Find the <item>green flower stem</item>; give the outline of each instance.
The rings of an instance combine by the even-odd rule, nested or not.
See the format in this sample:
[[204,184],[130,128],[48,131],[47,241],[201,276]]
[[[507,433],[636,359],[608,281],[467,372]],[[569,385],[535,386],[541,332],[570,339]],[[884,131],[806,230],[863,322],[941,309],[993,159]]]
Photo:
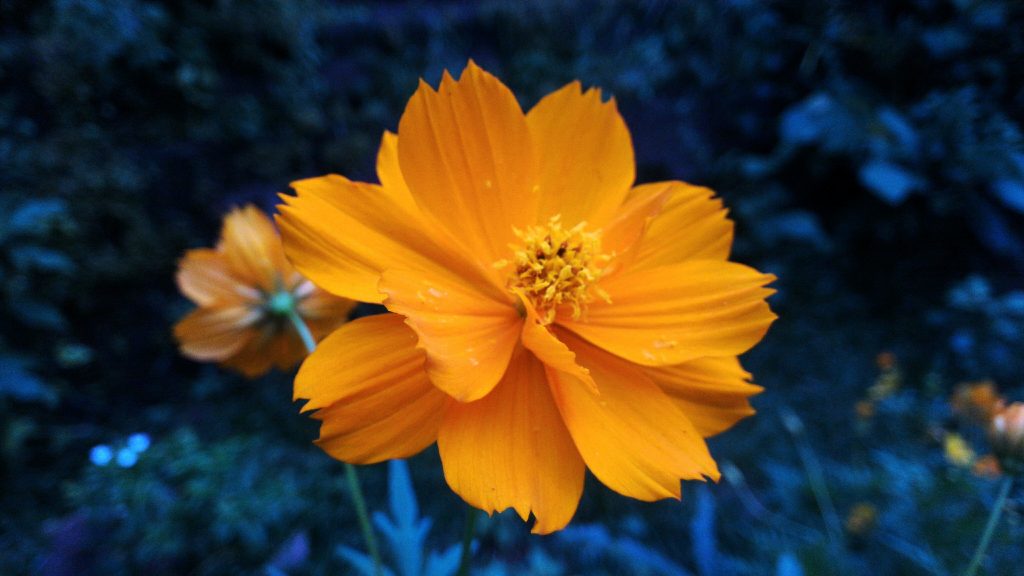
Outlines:
[[456,576],[468,576],[470,572],[471,545],[475,535],[476,522],[479,515],[479,510],[468,505],[465,523],[465,528],[463,536],[460,565]]
[[796,414],[787,409],[782,412],[781,416],[784,426],[793,438],[796,449],[824,523],[829,540],[829,546],[837,562],[834,570],[838,573],[844,573],[843,565],[839,564],[845,544],[845,540],[840,520],[829,491],[822,466],[805,435],[805,428],[802,422]]
[[[379,576],[383,574],[378,546],[371,526],[357,470],[353,464],[344,463],[348,487],[350,493],[367,550],[373,562],[375,573]],[[316,347],[316,343],[308,327],[295,308],[291,307],[287,312],[288,318],[303,342],[309,354],[312,354]]]
[[312,354],[316,347],[316,342],[310,330],[305,322],[298,313],[293,305],[286,313],[292,325],[302,340],[307,350],[308,354]]
[[369,554],[373,560],[375,572],[378,576],[382,575],[380,556],[376,540],[371,527],[364,499],[358,474],[356,468],[352,464],[344,463],[349,490],[357,515],[360,526]]
[[982,563],[990,543],[1012,487],[1013,479],[1011,476],[1006,476],[1003,480],[999,490],[999,494],[988,519],[986,526],[974,554],[970,564],[963,574],[966,576],[975,576]]

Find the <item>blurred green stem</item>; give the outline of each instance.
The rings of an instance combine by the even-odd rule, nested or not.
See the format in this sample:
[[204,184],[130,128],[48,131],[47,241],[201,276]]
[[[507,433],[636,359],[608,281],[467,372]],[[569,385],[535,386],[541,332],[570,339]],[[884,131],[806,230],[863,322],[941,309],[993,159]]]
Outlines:
[[362,491],[358,474],[356,468],[351,464],[345,463],[346,476],[351,497],[356,511],[360,526],[369,554],[373,560],[375,572],[378,576],[382,575],[380,556],[375,537],[371,527]]
[[479,514],[478,510],[468,505],[465,523],[465,527],[463,536],[460,565],[457,574],[459,576],[468,576],[470,572],[471,545],[474,537],[477,518]]
[[1004,508],[1012,486],[1013,480],[1012,476],[1006,476],[1003,480],[1000,486],[998,497],[991,512],[985,528],[974,554],[970,564],[964,573],[964,576],[975,576],[982,563]]
[[315,340],[305,321],[301,318],[294,306],[288,310],[287,315],[291,323],[301,339],[307,350],[308,354],[312,354],[315,350],[316,344]]
[[[796,414],[788,410],[784,410],[781,415],[784,426],[792,437],[826,528],[832,550],[837,559],[841,558],[843,548],[845,544],[842,525],[829,492],[822,467],[805,435],[805,428],[802,422]],[[837,564],[838,571],[843,572],[842,567]]]
[[[371,526],[359,477],[355,465],[344,463],[349,492],[354,506],[360,527],[368,552],[373,561],[375,574],[379,576],[383,574],[378,546]],[[315,341],[307,325],[293,307],[289,310],[287,314],[291,323],[302,340],[309,354],[312,354],[316,346]]]

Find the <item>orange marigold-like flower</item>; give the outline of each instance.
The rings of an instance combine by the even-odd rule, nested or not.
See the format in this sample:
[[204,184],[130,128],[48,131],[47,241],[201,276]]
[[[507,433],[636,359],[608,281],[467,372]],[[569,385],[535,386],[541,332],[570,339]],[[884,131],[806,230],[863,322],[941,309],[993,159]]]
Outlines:
[[213,361],[237,370],[249,377],[259,376],[275,366],[281,369],[289,368],[306,356],[307,350],[289,316],[294,310],[305,323],[314,338],[320,338],[344,322],[355,303],[320,290],[296,271],[285,259],[280,238],[269,218],[254,206],[232,210],[225,218],[220,241],[215,249],[188,250],[180,262],[176,279],[181,292],[199,306],[174,326],[174,334],[184,355],[200,361]]
[[458,81],[445,73],[438,91],[422,82],[400,120],[398,134],[385,133],[376,165],[381,185],[354,182],[336,174],[294,182],[297,197],[286,196],[278,218],[288,255],[297,268],[324,289],[353,299],[382,303],[392,313],[355,320],[325,339],[296,376],[295,393],[322,422],[319,445],[333,457],[356,464],[411,456],[437,441],[447,483],[468,503],[489,512],[512,508],[525,520],[535,515],[534,533],[547,533],[565,527],[578,507],[586,467],[604,484],[621,494],[648,501],[680,496],[680,480],[720,477],[704,440],[754,412],[746,399],[759,391],[735,357],[758,343],[775,317],[765,302],[773,276],[728,261],[734,228],[712,190],[675,181],[635,186],[632,139],[613,101],[603,102],[599,89],[583,92],[578,81],[550,94],[524,115],[512,93],[498,80],[471,62]]

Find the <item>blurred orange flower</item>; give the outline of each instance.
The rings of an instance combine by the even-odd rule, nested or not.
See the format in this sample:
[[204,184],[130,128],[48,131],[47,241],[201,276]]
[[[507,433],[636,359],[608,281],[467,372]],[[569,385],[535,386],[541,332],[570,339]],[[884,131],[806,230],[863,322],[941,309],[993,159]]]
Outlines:
[[1001,475],[1002,471],[997,458],[993,455],[989,454],[980,457],[976,459],[972,467],[972,471],[974,475],[985,478],[995,478]]
[[869,420],[874,417],[876,411],[875,408],[875,404],[869,400],[861,400],[855,403],[855,413],[860,420]]
[[1000,410],[993,418],[989,430],[989,437],[993,452],[999,462],[1001,469],[1011,475],[1018,476],[1024,476],[1024,403],[1015,402]]
[[976,382],[966,382],[958,385],[950,401],[953,412],[975,423],[986,425],[990,422],[995,414],[1001,410],[1004,404],[1004,400],[999,394],[994,383],[988,380]]
[[351,300],[340,298],[320,290],[298,273],[286,260],[278,234],[269,218],[253,205],[231,211],[225,218],[220,241],[215,249],[190,249],[180,261],[176,279],[181,292],[199,306],[174,326],[174,334],[184,355],[196,360],[218,362],[251,377],[259,376],[274,366],[283,369],[291,367],[306,356],[307,350],[289,316],[294,310],[315,338],[320,338],[343,323],[354,304]]
[[861,502],[852,507],[847,516],[845,523],[845,527],[848,533],[852,536],[858,537],[866,535],[876,524],[878,516],[878,510],[872,503]]
[[526,114],[501,82],[471,62],[458,81],[445,73],[438,91],[422,82],[401,116],[398,135],[385,133],[376,164],[381,185],[352,182],[336,174],[294,182],[297,196],[285,198],[278,219],[289,258],[304,275],[339,296],[383,304],[392,313],[355,320],[325,339],[296,375],[295,393],[322,422],[319,445],[333,457],[356,464],[410,456],[437,441],[447,483],[468,503],[489,512],[513,508],[525,520],[534,515],[533,532],[548,533],[566,526],[577,508],[587,467],[603,484],[624,495],[648,501],[680,496],[680,479],[718,479],[719,472],[703,440],[753,413],[747,397],[760,391],[735,357],[759,342],[775,317],[765,301],[774,277],[728,260],[734,228],[712,190],[675,181],[636,186],[631,138],[614,102],[574,82],[544,98]]
[[875,402],[883,400],[892,396],[898,392],[902,384],[902,377],[895,354],[891,352],[881,352],[876,357],[876,364],[880,370],[880,374],[872,385],[868,388],[868,397],[870,401]]
[[895,354],[889,351],[883,351],[876,355],[876,364],[880,370],[885,371],[894,370],[897,366],[897,358]]

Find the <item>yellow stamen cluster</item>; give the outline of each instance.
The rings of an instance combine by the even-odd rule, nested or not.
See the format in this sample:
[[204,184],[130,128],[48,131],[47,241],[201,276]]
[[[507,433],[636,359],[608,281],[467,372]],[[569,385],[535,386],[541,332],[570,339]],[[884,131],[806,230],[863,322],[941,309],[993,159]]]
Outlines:
[[[601,254],[599,233],[585,231],[586,223],[582,222],[569,229],[563,227],[559,214],[549,219],[547,225],[531,226],[524,231],[516,229],[515,233],[522,245],[513,245],[513,271],[509,284],[510,288],[528,299],[537,310],[545,324],[553,322],[559,306],[566,305],[572,308],[572,319],[579,319],[594,295],[609,302],[608,294],[593,284],[601,275],[603,267],[609,260],[611,256]],[[508,266],[509,262],[502,260],[495,265],[500,268]]]

